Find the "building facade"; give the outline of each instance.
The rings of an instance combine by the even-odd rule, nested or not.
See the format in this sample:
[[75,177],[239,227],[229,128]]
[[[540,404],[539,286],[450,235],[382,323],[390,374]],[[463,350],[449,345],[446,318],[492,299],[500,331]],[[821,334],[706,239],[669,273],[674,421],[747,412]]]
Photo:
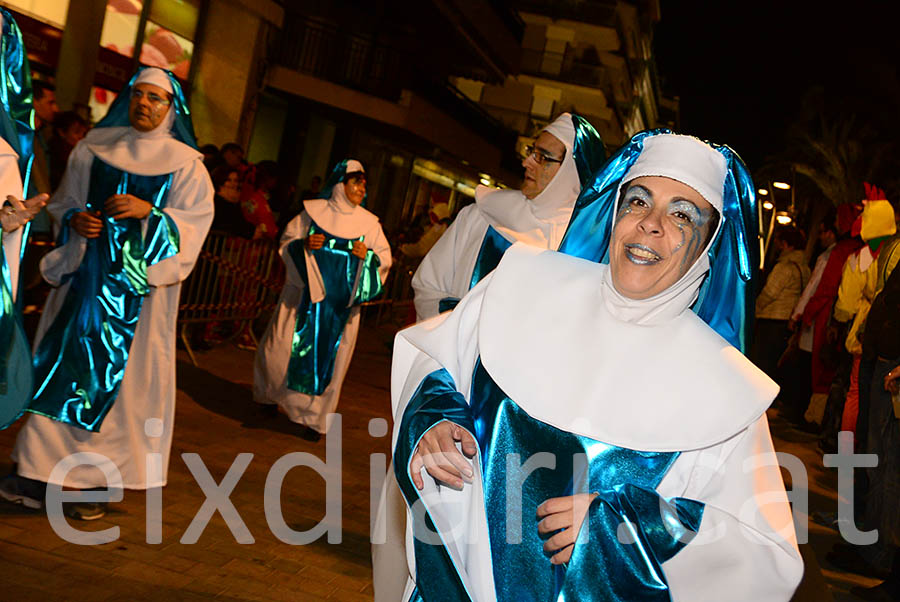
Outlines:
[[678,128],[678,100],[663,98],[660,93],[652,47],[653,27],[660,20],[659,0],[626,1],[622,0],[514,0],[525,26],[522,44],[521,72],[509,75],[500,85],[462,78],[456,80],[457,86],[504,124],[520,133],[519,147],[527,145],[536,133],[556,115],[564,111],[578,112],[593,124],[610,150],[617,148],[636,132],[650,128],[664,126]]

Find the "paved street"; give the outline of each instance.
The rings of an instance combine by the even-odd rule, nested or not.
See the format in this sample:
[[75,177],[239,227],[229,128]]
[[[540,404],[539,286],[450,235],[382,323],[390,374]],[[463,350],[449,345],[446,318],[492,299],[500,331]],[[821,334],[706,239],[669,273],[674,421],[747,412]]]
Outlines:
[[[340,544],[327,544],[324,537],[309,545],[290,545],[278,540],[267,526],[262,493],[269,470],[279,458],[291,452],[310,452],[325,460],[325,440],[313,444],[300,438],[287,418],[266,418],[258,412],[251,398],[253,353],[226,344],[197,356],[202,366],[194,368],[183,351],[179,351],[177,419],[168,486],[164,489],[162,543],[146,544],[146,496],[141,492],[126,492],[124,502],[112,505],[110,514],[95,523],[79,523],[75,526],[92,531],[119,526],[120,536],[116,542],[95,546],[77,546],[56,536],[45,516],[0,503],[0,570],[4,577],[3,599],[16,600],[323,600],[371,600],[372,592],[368,538],[370,454],[388,452],[388,439],[369,436],[369,420],[389,417],[389,331],[364,326],[339,407],[343,415],[343,528]],[[194,545],[179,542],[206,498],[182,458],[185,453],[198,453],[216,481],[220,482],[239,453],[253,453],[253,458],[230,498],[255,541],[240,545],[217,512]],[[307,468],[295,468],[285,478],[280,501],[286,525],[299,532],[312,528],[325,514],[325,481]],[[829,600],[823,589],[825,580],[835,588],[835,601],[855,600],[845,592],[852,585],[877,583],[818,566],[837,534],[814,524],[810,530],[811,546],[805,548],[807,575],[796,600]],[[810,468],[810,510],[836,510],[835,471],[823,468],[810,437],[791,430],[773,414],[772,423],[778,449],[800,456]],[[6,459],[19,426],[0,432],[0,450]],[[12,467],[7,459],[0,466],[4,474]]]

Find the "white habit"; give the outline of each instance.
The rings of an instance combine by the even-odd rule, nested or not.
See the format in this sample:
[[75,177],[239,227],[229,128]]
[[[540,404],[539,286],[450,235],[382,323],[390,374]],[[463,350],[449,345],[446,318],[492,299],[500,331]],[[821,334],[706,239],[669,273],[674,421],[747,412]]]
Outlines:
[[[287,387],[288,368],[299,306],[306,288],[288,251],[290,242],[307,238],[314,214],[315,223],[333,235],[349,239],[364,236],[364,244],[376,254],[380,260],[379,275],[383,284],[387,276],[392,260],[390,248],[377,217],[362,207],[351,209],[332,200],[318,199],[303,202],[305,209],[288,224],[280,242],[280,253],[286,265],[286,280],[278,304],[257,351],[254,367],[254,401],[265,404],[278,404],[291,420],[323,433],[327,432],[326,416],[337,408],[343,381],[351,361],[360,324],[360,307],[352,307],[337,350],[332,377],[322,395],[309,395]],[[320,301],[325,297],[316,262],[311,252],[305,250],[306,265],[311,283],[310,292],[312,303]],[[343,183],[335,186],[336,193],[343,196]]]
[[[157,129],[143,135],[129,127],[100,128],[80,142],[71,154],[62,183],[47,206],[57,225],[70,208],[85,209],[93,160],[98,155],[114,167],[142,175],[175,173],[163,212],[176,223],[180,241],[178,254],[146,267],[150,291],[144,299],[118,395],[98,432],[94,433],[32,413],[18,436],[13,454],[21,476],[46,482],[58,461],[76,452],[93,452],[105,456],[119,469],[125,489],[144,489],[165,486],[174,425],[176,390],[176,322],[181,284],[193,268],[212,221],[214,208],[212,184],[199,152],[158,130],[170,127],[172,119],[167,117]],[[42,276],[54,287],[47,300],[34,343],[35,350],[62,306],[70,284],[61,282],[63,276],[76,270],[81,263],[88,241],[72,229],[67,243],[45,256],[41,263]],[[106,487],[106,477],[95,467],[81,466],[70,471],[62,485],[78,488]],[[162,474],[147,474],[147,454],[162,454]],[[154,164],[139,161],[145,152],[160,160]],[[174,104],[168,114],[174,115]]]

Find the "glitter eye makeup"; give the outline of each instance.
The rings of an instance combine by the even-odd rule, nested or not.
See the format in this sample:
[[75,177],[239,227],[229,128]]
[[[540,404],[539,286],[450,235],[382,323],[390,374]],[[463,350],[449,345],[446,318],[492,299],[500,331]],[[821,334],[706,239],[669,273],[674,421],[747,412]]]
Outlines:
[[645,212],[653,208],[652,194],[645,188],[641,186],[632,186],[627,189],[619,208],[617,220],[628,214],[636,211],[641,212]]
[[[690,201],[683,199],[675,200],[669,204],[668,213],[679,219],[689,222],[693,225],[699,227],[708,221],[710,215],[705,215],[697,208],[695,204]],[[682,216],[677,215],[682,213]]]

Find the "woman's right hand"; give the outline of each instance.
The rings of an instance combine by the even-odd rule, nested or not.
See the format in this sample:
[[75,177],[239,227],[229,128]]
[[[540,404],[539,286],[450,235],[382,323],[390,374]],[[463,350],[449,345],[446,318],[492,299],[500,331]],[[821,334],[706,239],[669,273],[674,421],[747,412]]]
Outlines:
[[315,234],[311,234],[306,240],[306,244],[307,248],[311,250],[315,250],[319,249],[323,247],[325,242],[325,236],[320,233]]
[[97,238],[103,230],[103,222],[100,218],[100,211],[91,212],[83,210],[77,212],[71,217],[70,224],[73,230],[85,238],[90,239]]
[[[422,436],[410,462],[410,471],[414,485],[421,491],[425,485],[420,472],[423,466],[432,477],[457,489],[461,489],[465,482],[470,482],[474,473],[470,462],[467,458],[474,457],[477,451],[476,442],[469,432],[453,422],[443,421],[434,426]],[[462,454],[457,448],[456,442],[461,442]]]

